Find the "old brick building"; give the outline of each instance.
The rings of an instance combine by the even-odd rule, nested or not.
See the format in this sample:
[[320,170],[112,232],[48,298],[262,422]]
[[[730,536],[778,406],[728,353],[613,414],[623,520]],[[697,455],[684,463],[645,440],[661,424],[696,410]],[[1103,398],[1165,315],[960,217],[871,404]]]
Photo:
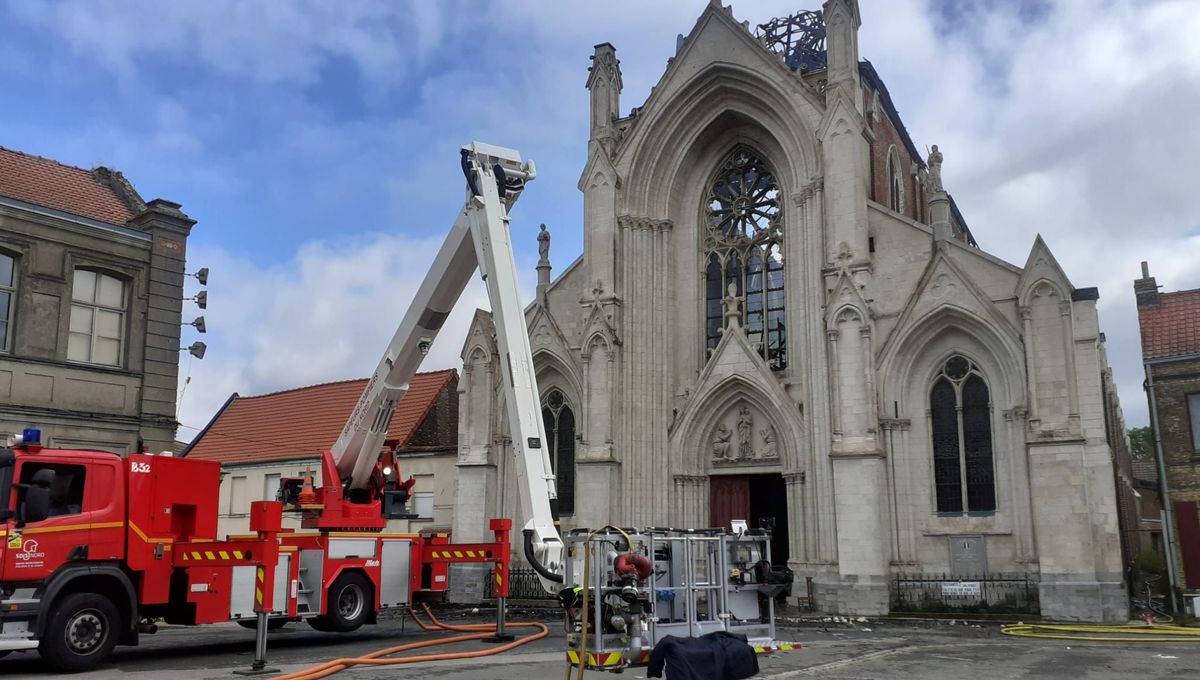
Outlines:
[[1160,481],[1165,483],[1163,494],[1173,529],[1167,536],[1178,586],[1188,590],[1200,591],[1200,422],[1200,289],[1160,293],[1155,278],[1150,276],[1148,266],[1143,262],[1142,276],[1133,283],[1137,301],[1142,349],[1152,426],[1156,434],[1160,464]]
[[175,409],[181,334],[186,241],[195,222],[180,210],[180,205],[160,198],[146,202],[120,172],[102,167],[87,170],[0,147],[0,433],[40,426],[50,446],[100,449],[124,453],[134,451],[139,438],[153,451],[173,450],[177,425]]
[[[219,534],[247,532],[250,502],[275,499],[281,477],[291,477],[308,468],[315,472],[314,484],[321,485],[321,454],[332,446],[366,384],[366,378],[310,386],[263,395],[243,397],[235,393],[181,455],[193,458],[221,461],[223,468],[219,506]],[[403,531],[450,525],[455,479],[455,457],[458,429],[458,376],[454,369],[415,374],[408,390],[395,409],[388,428],[388,446],[397,447],[401,475],[417,479],[409,509],[420,516],[414,520],[392,520],[391,528]],[[297,517],[287,516],[287,526],[298,528]]]

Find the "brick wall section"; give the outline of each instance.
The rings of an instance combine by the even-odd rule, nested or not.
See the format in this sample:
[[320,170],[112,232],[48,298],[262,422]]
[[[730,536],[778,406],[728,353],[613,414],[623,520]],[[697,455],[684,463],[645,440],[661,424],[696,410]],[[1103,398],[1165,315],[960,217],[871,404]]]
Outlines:
[[1187,394],[1200,393],[1200,359],[1152,365],[1151,374],[1154,381],[1164,462],[1167,468],[1168,484],[1172,501],[1200,501],[1200,457],[1196,453],[1193,441],[1187,401]]
[[910,171],[914,160],[909,153],[893,123],[882,109],[875,115],[869,115],[868,122],[875,137],[870,149],[871,173],[871,199],[885,206],[889,206],[889,186],[887,174],[887,158],[890,149],[894,146],[900,160],[899,167],[905,188],[902,214],[919,221],[924,221],[923,211],[918,209],[924,202],[916,178]]
[[459,408],[458,389],[458,377],[454,376],[442,391],[424,419],[408,442],[405,448],[430,447],[448,447],[457,448],[458,438],[458,412]]

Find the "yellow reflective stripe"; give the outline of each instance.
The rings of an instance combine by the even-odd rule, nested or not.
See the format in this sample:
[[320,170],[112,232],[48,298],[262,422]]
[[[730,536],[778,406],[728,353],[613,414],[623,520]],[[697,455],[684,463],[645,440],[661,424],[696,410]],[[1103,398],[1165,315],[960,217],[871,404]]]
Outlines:
[[192,559],[197,560],[201,560],[202,556],[200,552],[198,552],[194,551],[190,553],[192,557]]
[[214,553],[210,551],[206,551],[205,554],[206,558],[210,560],[215,560],[216,558],[215,554]]
[[47,527],[43,527],[27,528],[22,531],[24,535],[47,533],[53,533],[70,531],[83,530],[89,529],[91,525],[85,523],[83,524],[78,524]]
[[463,557],[463,553],[460,551],[454,551],[454,557],[459,558]]
[[223,560],[228,560],[229,558],[229,553],[225,551],[219,551],[220,558]]
[[260,566],[257,570],[257,580],[260,582],[264,581],[265,575],[265,570]]
[[261,605],[263,601],[263,594],[262,589],[256,588],[256,599],[257,603]]
[[235,558],[239,560],[243,559],[243,552],[238,550],[234,550],[236,551],[232,551]]

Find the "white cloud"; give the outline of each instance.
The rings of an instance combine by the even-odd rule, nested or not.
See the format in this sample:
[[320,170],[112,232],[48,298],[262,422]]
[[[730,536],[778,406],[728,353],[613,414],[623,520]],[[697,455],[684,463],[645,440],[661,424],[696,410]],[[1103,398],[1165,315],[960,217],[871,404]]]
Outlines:
[[[185,188],[167,191],[202,221],[192,239],[191,261],[214,265],[213,354],[192,368],[195,377],[184,400],[185,423],[202,422],[232,389],[252,393],[370,371],[404,306],[361,333],[318,326],[345,307],[362,313],[387,299],[380,282],[364,280],[361,268],[398,263],[391,247],[436,248],[413,234],[443,234],[461,191],[452,158],[458,144],[477,138],[512,146],[538,160],[541,177],[523,200],[515,229],[547,220],[555,233],[555,262],[566,264],[580,241],[581,201],[574,187],[587,148],[586,68],[594,43],[614,43],[624,72],[623,110],[642,104],[674,51],[676,34],[689,32],[707,3],[614,0],[606,3],[523,2],[167,3],[110,0],[105,2],[9,3],[9,12],[58,38],[60,60],[45,67],[51,79],[76,60],[96,60],[127,84],[123,96],[153,109],[148,131],[118,117],[91,116],[86,129],[41,133],[91,157],[97,144],[123,169],[148,168],[150,175],[180,176],[225,203],[244,201],[265,216],[278,206],[300,206],[319,221],[342,209],[348,231],[335,240],[305,243],[329,228],[319,223],[275,224],[279,251],[296,254],[282,266],[263,266],[266,256],[232,258],[233,244],[206,240],[211,223]],[[861,52],[882,75],[918,149],[937,142],[946,156],[945,181],[985,250],[1021,265],[1036,234],[1042,233],[1076,286],[1100,286],[1101,321],[1130,423],[1146,422],[1132,284],[1144,259],[1167,290],[1200,287],[1200,221],[1192,204],[1200,174],[1200,40],[1200,5],[1188,0],[1134,1],[1058,0],[1029,15],[1004,2],[966,4],[911,0],[862,0]],[[333,62],[351,64],[366,90],[402,93],[406,108],[343,121],[304,96]],[[150,59],[211,69],[205,99],[181,107],[168,92],[138,89]],[[821,3],[816,0],[734,1],[734,17],[756,23]],[[228,143],[231,122],[245,116],[258,123],[262,134],[245,145]],[[261,88],[270,95],[250,105],[221,90],[222,79]],[[344,249],[356,231],[392,224],[410,236],[363,236],[353,259]],[[298,323],[304,300],[318,291],[337,305]],[[360,219],[357,204],[383,204],[385,222]],[[220,290],[221,270],[245,285]],[[153,181],[129,171],[140,188]],[[299,323],[292,337],[276,328]],[[953,23],[938,13],[954,9]],[[315,356],[331,367],[318,371]]]
[[[375,368],[441,244],[441,239],[414,239],[401,235],[373,235],[307,242],[283,265],[263,268],[222,248],[195,246],[189,251],[190,268],[210,267],[209,308],[203,312],[209,332],[200,338],[209,345],[203,361],[184,359],[180,379],[191,376],[179,408],[180,438],[189,441],[233,391],[246,396],[331,381],[369,376]],[[459,353],[475,308],[488,309],[486,290],[474,275],[423,363],[421,371],[461,367]],[[190,344],[193,334],[186,327],[184,344]]]

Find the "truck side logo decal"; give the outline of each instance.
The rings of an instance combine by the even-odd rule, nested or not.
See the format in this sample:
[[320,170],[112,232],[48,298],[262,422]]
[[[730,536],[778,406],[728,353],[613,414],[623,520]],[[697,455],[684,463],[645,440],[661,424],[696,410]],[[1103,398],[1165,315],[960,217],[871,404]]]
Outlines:
[[15,568],[32,568],[44,566],[45,553],[39,550],[39,544],[37,540],[33,539],[27,539],[24,543],[19,552],[14,552],[15,564]]

